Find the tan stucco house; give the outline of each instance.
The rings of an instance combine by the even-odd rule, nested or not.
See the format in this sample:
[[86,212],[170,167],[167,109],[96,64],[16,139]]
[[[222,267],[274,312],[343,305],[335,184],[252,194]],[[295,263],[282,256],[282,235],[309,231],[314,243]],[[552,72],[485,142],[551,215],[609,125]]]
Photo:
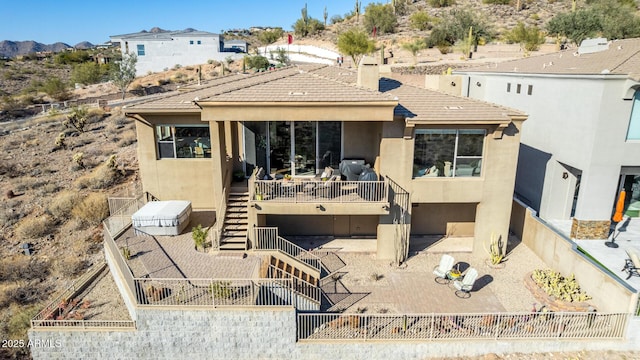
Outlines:
[[[321,235],[350,238],[376,237],[378,259],[396,259],[406,253],[409,237],[437,234],[468,237],[474,251],[482,251],[482,244],[495,234],[507,240],[522,122],[527,118],[523,113],[497,105],[406,85],[396,80],[380,77],[374,59],[366,59],[357,70],[330,66],[294,66],[270,72],[228,75],[174,95],[125,108],[127,115],[136,119],[140,173],[144,190],[163,200],[191,200],[194,209],[215,210],[218,224],[214,232],[214,246],[234,248],[232,238],[241,238],[241,248],[252,247],[255,227],[277,226],[281,235]],[[247,183],[233,183],[232,174],[242,171],[249,179]]]

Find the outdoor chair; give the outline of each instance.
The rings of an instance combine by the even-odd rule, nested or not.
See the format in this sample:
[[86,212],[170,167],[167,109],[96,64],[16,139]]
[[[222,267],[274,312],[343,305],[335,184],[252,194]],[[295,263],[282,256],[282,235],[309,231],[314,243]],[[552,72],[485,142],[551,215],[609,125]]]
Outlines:
[[448,254],[444,254],[441,258],[440,263],[433,269],[433,273],[437,277],[434,279],[437,283],[444,284],[449,282],[448,274],[453,267],[454,263],[454,258]]
[[626,251],[628,257],[625,261],[624,268],[621,270],[628,273],[627,280],[634,276],[640,276],[639,269],[640,271],[640,260],[637,253],[635,251],[628,249],[624,250]]
[[331,198],[337,196],[337,191],[338,187],[337,182],[339,178],[337,175],[332,175],[329,179],[323,182],[315,188],[315,192],[316,196],[320,197]]
[[470,293],[477,278],[478,274],[477,270],[471,267],[464,276],[462,280],[455,280],[453,284],[456,290],[455,293],[457,297],[464,298],[468,298],[472,295]]

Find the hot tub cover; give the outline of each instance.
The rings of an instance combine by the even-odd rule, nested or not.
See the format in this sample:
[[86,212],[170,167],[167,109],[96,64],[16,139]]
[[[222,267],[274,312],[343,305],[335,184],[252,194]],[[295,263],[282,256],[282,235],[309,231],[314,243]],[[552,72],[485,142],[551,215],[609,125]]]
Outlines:
[[153,201],[146,204],[140,209],[132,215],[133,226],[137,228],[144,227],[176,227],[188,220],[191,212],[191,201],[173,200],[171,201]]

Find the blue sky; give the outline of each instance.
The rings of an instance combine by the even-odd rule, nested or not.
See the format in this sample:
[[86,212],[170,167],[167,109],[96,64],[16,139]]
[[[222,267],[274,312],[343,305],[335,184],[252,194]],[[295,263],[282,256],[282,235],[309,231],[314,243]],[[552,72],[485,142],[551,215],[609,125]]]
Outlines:
[[[30,40],[48,44],[60,41],[73,45],[85,40],[95,44],[102,43],[109,40],[109,36],[148,30],[155,26],[168,30],[180,30],[191,27],[199,30],[217,33],[230,28],[246,28],[252,26],[280,26],[287,31],[291,30],[291,26],[301,15],[300,11],[307,2],[309,16],[323,21],[323,10],[326,5],[330,19],[335,14],[343,15],[353,9],[356,0],[271,0],[206,0],[202,1],[184,0],[130,0],[90,1],[66,0],[62,1],[42,0],[5,0],[0,8],[0,41],[5,40],[19,41]],[[363,0],[362,11],[368,3],[375,1]],[[384,4],[387,0],[378,0]]]

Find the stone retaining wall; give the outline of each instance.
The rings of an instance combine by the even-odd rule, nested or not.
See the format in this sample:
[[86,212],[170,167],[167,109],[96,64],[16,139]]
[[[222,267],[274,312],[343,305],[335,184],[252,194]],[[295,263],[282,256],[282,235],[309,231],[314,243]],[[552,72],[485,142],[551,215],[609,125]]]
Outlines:
[[410,359],[422,359],[432,357],[464,357],[492,353],[498,354],[594,350],[640,350],[640,343],[638,337],[640,325],[638,321],[632,323],[628,332],[632,338],[625,340],[578,340],[574,339],[544,340],[537,339],[505,340],[382,341],[336,341],[296,342],[296,314],[294,308],[276,309],[231,309],[223,310],[199,309],[179,310],[175,308],[153,309],[138,307],[137,330],[88,330],[63,328],[29,331],[29,338],[33,344],[40,344],[30,348],[33,359],[248,359]]
[[579,220],[573,217],[572,221],[571,232],[570,237],[576,239],[587,239],[589,240],[594,239],[596,240],[607,239],[609,235],[611,222],[608,220]]

